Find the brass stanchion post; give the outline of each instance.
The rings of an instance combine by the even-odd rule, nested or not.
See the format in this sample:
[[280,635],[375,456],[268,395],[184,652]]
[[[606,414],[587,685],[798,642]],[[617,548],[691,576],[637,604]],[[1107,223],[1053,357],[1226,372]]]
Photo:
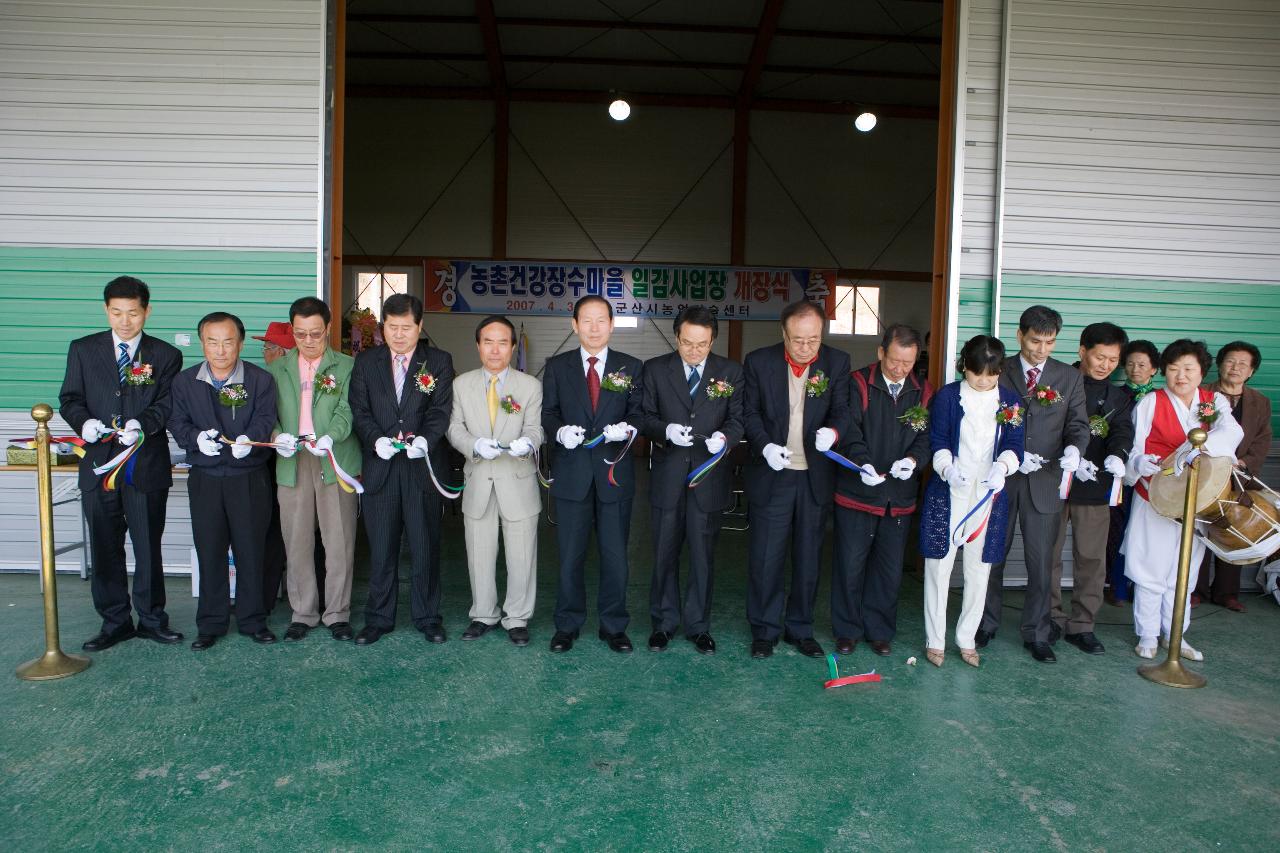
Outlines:
[[49,680],[65,677],[82,671],[90,665],[89,658],[78,655],[67,655],[60,649],[55,571],[49,422],[53,415],[52,407],[42,403],[33,407],[30,414],[37,423],[36,440],[38,505],[45,628],[45,651],[43,655],[19,666],[16,671],[17,676],[25,680]]
[[[1207,685],[1207,680],[1203,675],[1187,669],[1181,664],[1181,650],[1183,630],[1196,511],[1198,476],[1200,460],[1198,458],[1191,463],[1187,478],[1186,493],[1184,501],[1177,577],[1167,660],[1159,664],[1146,664],[1138,667],[1138,673],[1148,680],[1167,686],[1185,688],[1199,688]],[[1188,432],[1188,439],[1195,449],[1200,449],[1208,438],[1204,429],[1198,427]]]

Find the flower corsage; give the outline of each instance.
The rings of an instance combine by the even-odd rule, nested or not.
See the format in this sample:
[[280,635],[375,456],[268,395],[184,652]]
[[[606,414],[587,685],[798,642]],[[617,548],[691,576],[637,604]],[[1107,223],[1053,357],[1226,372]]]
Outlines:
[[430,373],[423,370],[416,374],[414,379],[415,385],[418,391],[424,394],[429,395],[433,392],[437,383],[437,379]]
[[633,383],[632,378],[623,371],[620,371],[605,375],[602,387],[606,390],[621,393],[627,393],[632,389]]
[[229,407],[234,411],[237,408],[246,404],[248,399],[247,390],[243,384],[238,383],[224,385],[219,391],[218,396],[219,402],[223,405]]
[[829,379],[820,369],[806,380],[805,387],[807,396],[815,398],[820,396],[826,392],[829,386]]
[[707,382],[706,393],[709,399],[714,399],[729,398],[734,392],[734,386],[722,379],[712,379]]
[[1219,413],[1213,401],[1207,401],[1198,403],[1195,410],[1196,418],[1207,427],[1213,424],[1219,418]]
[[1104,438],[1108,436],[1110,430],[1109,419],[1110,415],[1103,415],[1097,414],[1090,417],[1088,422],[1090,435],[1096,437],[1100,437]]
[[1041,384],[1036,384],[1028,396],[1037,402],[1042,406],[1047,407],[1061,402],[1063,398],[1061,393],[1047,385]]
[[329,374],[317,374],[314,381],[314,393],[324,395],[333,395],[338,393],[339,388],[337,379],[335,375],[331,373]]
[[145,363],[135,362],[126,368],[125,373],[125,381],[128,386],[141,386],[154,384],[153,369],[152,365]]
[[1022,425],[1023,419],[1023,409],[1021,405],[1002,403],[996,413],[996,419],[997,423],[1003,426],[1018,427]]
[[512,395],[507,395],[500,399],[500,406],[506,413],[511,414],[519,413],[522,408]]
[[929,418],[929,412],[924,406],[917,404],[910,407],[901,415],[897,419],[915,432],[921,432],[928,428]]

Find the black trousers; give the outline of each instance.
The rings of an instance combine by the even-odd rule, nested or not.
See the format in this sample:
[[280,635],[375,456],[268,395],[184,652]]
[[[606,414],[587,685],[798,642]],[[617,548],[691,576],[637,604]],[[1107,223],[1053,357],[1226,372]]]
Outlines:
[[878,515],[836,505],[834,519],[834,543],[831,604],[833,632],[837,638],[877,641],[890,641],[895,637],[897,605],[902,576],[903,560],[911,520],[910,516]]
[[188,483],[192,520],[192,531],[200,568],[197,632],[201,635],[221,636],[228,633],[231,607],[227,559],[228,546],[234,558],[236,571],[235,615],[239,633],[252,634],[266,627],[266,613],[263,601],[263,557],[270,518],[272,493],[269,476],[264,467],[229,476],[214,476],[193,467]]
[[787,635],[797,639],[813,637],[813,615],[820,571],[820,562],[828,507],[817,503],[813,498],[807,471],[784,469],[775,488],[766,500],[755,500],[749,504],[749,571],[747,605],[748,622],[754,639],[776,642],[783,631],[783,577],[787,556],[790,551],[792,569],[790,594],[786,602],[785,628]]
[[[685,636],[691,637],[708,632],[714,575],[714,553],[724,514],[718,511],[711,513],[701,510],[688,494],[689,489],[684,489],[676,507],[667,509],[651,506],[651,525],[654,548],[654,557],[650,593],[650,611],[653,630],[673,633],[683,624]],[[686,540],[689,544],[689,571],[682,597],[680,587],[680,573],[681,551]]]
[[594,484],[583,501],[555,498],[558,544],[560,563],[554,620],[557,631],[574,634],[579,632],[586,619],[585,563],[591,530],[595,528],[600,564],[597,608],[600,627],[609,634],[624,633],[629,623],[626,597],[629,569],[627,553],[632,505],[632,500],[606,502],[599,500]]
[[272,512],[267,531],[264,549],[263,574],[263,596],[265,611],[269,616],[279,598],[280,588],[286,565],[286,557],[280,521],[280,510],[276,494],[274,478],[272,478],[271,486],[272,500]]
[[91,592],[95,608],[102,618],[102,631],[110,633],[132,624],[131,609],[124,543],[127,531],[131,538],[135,560],[132,606],[137,611],[139,624],[150,629],[168,625],[161,548],[169,489],[141,492],[129,485],[121,485],[116,491],[106,491],[99,486],[82,494],[82,509],[89,529],[89,545],[93,566]]
[[366,492],[362,497],[362,511],[370,549],[370,576],[365,618],[366,625],[389,630],[395,628],[399,586],[400,545],[403,535],[408,539],[411,569],[410,612],[413,624],[419,631],[441,625],[440,546],[440,499],[432,492],[424,492],[410,475],[409,464],[391,465],[384,487],[375,493]]
[[[1052,603],[1051,588],[1053,550],[1063,518],[1060,504],[1054,513],[1037,512],[1032,502],[1027,476],[1011,476],[1005,485],[1009,500],[1009,515],[1003,551],[1006,560],[1014,537],[1015,524],[1021,529],[1025,564],[1028,576],[1021,623],[1021,637],[1024,642],[1048,642],[1051,622],[1050,616]],[[989,577],[986,602],[981,629],[994,634],[1000,624],[1002,613],[1004,560],[992,567]]]

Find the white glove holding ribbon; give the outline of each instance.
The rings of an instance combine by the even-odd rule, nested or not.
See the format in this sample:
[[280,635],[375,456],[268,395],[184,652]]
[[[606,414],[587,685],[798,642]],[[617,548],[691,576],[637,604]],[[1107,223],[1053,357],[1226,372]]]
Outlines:
[[298,443],[298,439],[293,435],[286,432],[281,432],[274,438],[273,443],[275,444],[278,455],[284,458],[290,458],[296,454]]
[[692,427],[673,423],[669,423],[666,428],[665,433],[667,439],[671,444],[682,447],[691,447],[693,444]]
[[992,465],[988,473],[984,479],[979,482],[979,488],[991,490],[998,493],[1004,488],[1006,477],[1008,473],[1004,464],[997,460]]
[[582,427],[574,425],[565,425],[558,430],[556,436],[556,441],[569,450],[575,449],[583,443],[585,436],[585,431]]
[[1159,474],[1161,470],[1160,457],[1154,454],[1142,454],[1132,460],[1135,472],[1141,477],[1149,477]]
[[825,452],[830,450],[835,444],[838,437],[836,432],[832,429],[827,427],[822,427],[817,430],[815,434],[815,449],[819,452]]
[[313,442],[307,443],[305,446],[310,453],[319,457],[324,457],[327,451],[331,450],[333,446],[333,439],[328,435],[322,435]]
[[199,451],[203,454],[210,457],[217,457],[221,455],[222,446],[218,440],[219,430],[215,429],[210,429],[199,433],[196,440]]
[[521,436],[511,442],[508,449],[508,453],[513,457],[520,458],[527,456],[533,452],[534,446],[532,440],[525,436]]
[[721,431],[716,431],[710,437],[706,438],[704,443],[708,453],[713,455],[720,452],[725,446],[726,442],[726,437]]
[[501,455],[502,451],[497,441],[491,438],[482,437],[477,439],[472,449],[476,455],[486,460],[492,460],[497,458]]
[[1124,462],[1118,457],[1114,455],[1108,455],[1104,460],[1103,469],[1108,473],[1114,476],[1122,477],[1126,474]]
[[123,429],[117,433],[117,439],[122,446],[128,447],[134,445],[137,441],[142,431],[142,427],[139,421],[135,419],[130,419],[126,423]]
[[89,419],[84,423],[81,433],[81,438],[88,443],[96,443],[108,429],[102,421],[97,419]]
[[869,464],[863,467],[867,470],[862,471],[859,475],[861,480],[865,485],[873,487],[882,484],[886,479],[885,475],[880,475],[875,471],[874,467]]
[[910,458],[904,458],[896,461],[891,465],[890,472],[890,476],[904,481],[910,479],[914,472],[917,466],[916,461]]
[[1081,458],[1080,451],[1074,446],[1067,446],[1064,450],[1063,455],[1059,460],[1059,467],[1064,472],[1074,472],[1079,469],[1081,462]]
[[971,484],[971,478],[963,472],[958,464],[953,464],[939,474],[942,479],[952,487],[965,488]]
[[618,423],[605,426],[603,432],[606,442],[617,442],[626,441],[633,429],[627,422],[623,421]]
[[770,443],[763,448],[762,454],[770,468],[776,471],[781,471],[789,465],[789,460],[792,452],[785,447],[776,444]]
[[237,459],[242,459],[247,457],[253,449],[249,442],[251,441],[247,435],[241,434],[235,440],[231,448],[232,456]]
[[1023,460],[1018,470],[1023,474],[1029,474],[1040,470],[1046,461],[1043,457],[1033,453],[1024,453]]
[[380,437],[375,442],[374,449],[377,456],[384,460],[389,460],[399,452],[392,439],[388,437]]
[[1082,482],[1096,482],[1098,469],[1096,464],[1086,459],[1081,461],[1079,467],[1074,473],[1075,478]]
[[425,458],[429,449],[427,440],[422,436],[415,436],[405,449],[406,458],[415,459]]
[[1175,455],[1174,462],[1174,474],[1180,476],[1187,466],[1191,465],[1201,454],[1202,450],[1193,448],[1182,454]]

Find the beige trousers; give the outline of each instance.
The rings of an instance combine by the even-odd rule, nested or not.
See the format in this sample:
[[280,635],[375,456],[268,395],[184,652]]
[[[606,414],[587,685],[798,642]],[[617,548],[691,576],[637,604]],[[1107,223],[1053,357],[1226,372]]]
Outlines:
[[[350,621],[350,604],[356,531],[357,495],[346,492],[338,483],[324,484],[320,459],[301,447],[297,454],[296,486],[277,486],[281,525],[287,559],[287,590],[294,621],[314,627],[322,621],[325,626]],[[318,523],[326,555],[325,610],[322,618],[319,612],[319,596],[314,567],[315,533]]]
[[[1106,505],[1086,505],[1067,502],[1063,510],[1063,518],[1053,550],[1053,559],[1050,579],[1051,619],[1068,634],[1093,632],[1096,615],[1101,605],[1106,577],[1106,552],[1110,523],[1110,507]],[[1062,556],[1068,519],[1072,527],[1073,569],[1072,611],[1069,620],[1062,608]]]
[[[479,517],[463,516],[469,575],[473,598],[469,615],[471,620],[493,625],[500,621],[505,629],[527,625],[534,609],[536,589],[536,564],[538,515],[514,521],[501,517],[496,494],[491,492],[485,512]],[[507,566],[507,587],[502,609],[498,609],[496,570],[498,551],[499,526],[502,534]]]

